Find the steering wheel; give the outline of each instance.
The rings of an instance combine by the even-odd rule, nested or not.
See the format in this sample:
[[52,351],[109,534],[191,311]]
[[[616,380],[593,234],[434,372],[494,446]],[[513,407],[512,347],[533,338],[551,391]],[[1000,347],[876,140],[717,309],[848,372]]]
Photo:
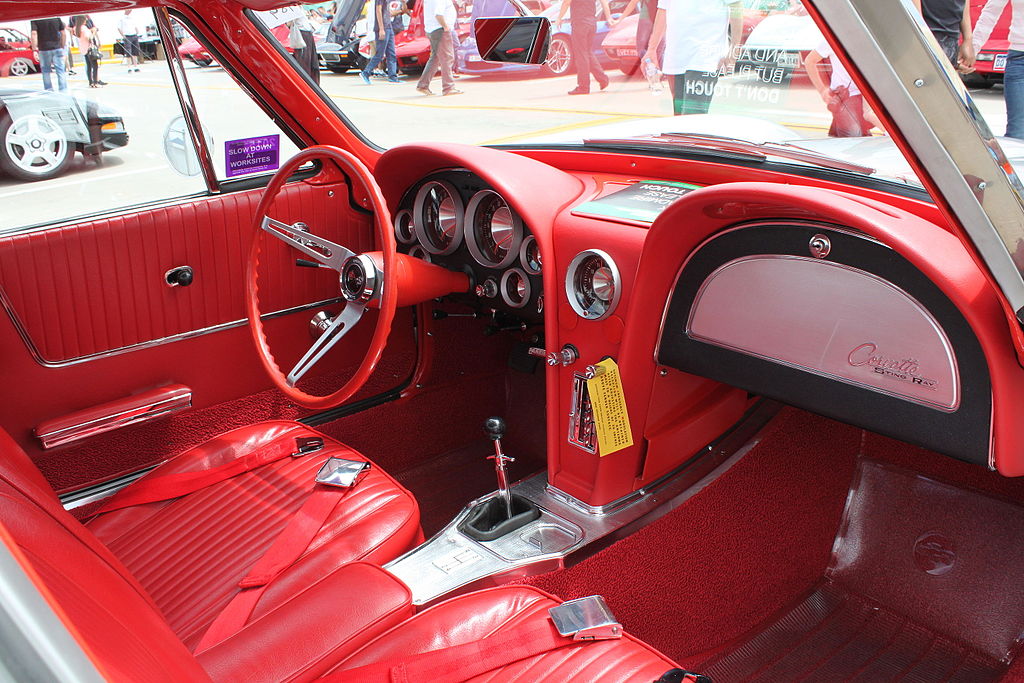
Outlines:
[[[275,385],[292,400],[305,407],[323,409],[343,404],[363,386],[377,365],[387,342],[397,303],[397,278],[388,276],[396,273],[396,242],[391,230],[391,219],[383,196],[371,173],[359,159],[350,153],[333,146],[313,146],[299,152],[278,169],[265,190],[257,208],[246,278],[247,282],[246,305],[249,325],[261,362]],[[331,322],[286,376],[271,353],[263,327],[258,299],[258,266],[264,232],[274,236],[324,267],[338,271],[340,292],[346,306]],[[356,254],[347,248],[306,231],[271,218],[268,213],[282,186],[303,163],[318,158],[331,160],[347,172],[355,187],[361,182],[367,190],[372,204],[376,234],[382,251],[373,258],[368,254]],[[325,396],[311,395],[295,385],[332,347],[354,327],[369,307],[380,308],[369,349],[355,373],[341,388]]]

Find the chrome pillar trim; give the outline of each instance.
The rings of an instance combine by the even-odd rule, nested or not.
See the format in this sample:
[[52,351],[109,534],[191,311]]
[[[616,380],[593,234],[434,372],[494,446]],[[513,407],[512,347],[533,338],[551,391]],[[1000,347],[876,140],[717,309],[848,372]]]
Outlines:
[[[204,135],[180,55],[176,49],[167,49],[165,53],[172,81],[174,85],[194,149],[196,150],[208,191],[212,194],[220,193],[218,181],[211,153]],[[175,38],[169,12],[165,7],[154,7],[154,13],[163,46],[173,46],[178,44]]]
[[192,404],[192,390],[182,389],[160,400],[132,406],[113,413],[51,431],[36,433],[36,437],[40,440],[44,449],[49,449],[79,441],[94,436],[132,425],[143,423],[190,408]]
[[151,466],[100,484],[90,486],[84,489],[73,491],[60,496],[60,501],[65,510],[72,510],[110,497],[122,489],[135,482],[157,466]]
[[1015,312],[1024,309],[1024,252],[1017,247],[1024,239],[1024,187],[1015,175],[1009,176],[1002,170],[1010,165],[964,86],[909,0],[894,3],[875,0],[811,0],[856,68],[871,87],[915,153],[920,164],[942,194],[944,200],[974,244]]
[[[247,325],[248,318],[236,320],[147,341],[59,361],[52,361],[44,358],[14,309],[2,288],[0,288],[0,305],[6,310],[21,338],[35,361],[43,367],[58,368],[110,357],[188,339]],[[332,305],[343,300],[339,297],[332,298],[263,314],[260,319],[267,320],[318,307]]]

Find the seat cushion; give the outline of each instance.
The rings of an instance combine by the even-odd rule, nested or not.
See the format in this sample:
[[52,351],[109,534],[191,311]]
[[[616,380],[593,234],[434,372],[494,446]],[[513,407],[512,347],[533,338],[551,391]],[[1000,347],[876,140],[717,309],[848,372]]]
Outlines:
[[[510,586],[483,590],[450,599],[420,613],[379,636],[344,660],[332,671],[342,679],[344,670],[385,661],[399,661],[412,655],[480,640],[492,634],[549,620],[548,609],[561,603],[556,598],[533,587]],[[616,683],[630,681],[655,681],[676,664],[643,642],[625,634],[621,639],[586,642],[558,649],[505,665],[496,670],[467,680],[477,683],[496,681],[586,681],[590,683]]]
[[[194,650],[207,627],[238,591],[237,585],[282,530],[307,497],[310,483],[328,456],[366,460],[361,454],[297,422],[274,421],[230,431],[186,452],[155,469],[148,477],[210,468],[284,441],[293,444],[296,437],[323,437],[326,448],[308,456],[280,460],[174,500],[156,502],[113,511],[91,520],[87,526],[121,561],[155,601],[172,628],[190,650]],[[301,592],[343,564],[357,560],[384,564],[422,540],[417,506],[414,497],[383,471],[374,466],[358,485],[344,495],[302,557],[272,582],[250,617],[254,620]]]

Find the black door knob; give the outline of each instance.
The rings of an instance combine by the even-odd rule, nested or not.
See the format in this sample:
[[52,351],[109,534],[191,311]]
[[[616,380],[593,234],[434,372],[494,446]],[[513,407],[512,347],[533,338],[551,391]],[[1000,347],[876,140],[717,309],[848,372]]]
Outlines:
[[165,274],[165,278],[168,285],[172,287],[177,286],[189,286],[194,280],[194,274],[193,269],[189,266],[180,266],[170,270]]
[[506,428],[505,421],[500,417],[490,417],[485,422],[484,428],[490,439],[497,440],[503,438]]

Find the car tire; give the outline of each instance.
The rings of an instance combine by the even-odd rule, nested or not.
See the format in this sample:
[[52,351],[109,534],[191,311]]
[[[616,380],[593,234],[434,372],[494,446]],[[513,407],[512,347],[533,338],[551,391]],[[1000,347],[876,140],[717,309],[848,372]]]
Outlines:
[[[27,181],[35,181],[53,178],[64,171],[73,158],[73,150],[63,130],[57,123],[43,116],[32,114],[21,117],[15,121],[7,113],[0,114],[0,170],[17,179]],[[31,145],[35,142],[39,143],[39,150],[47,149],[49,153],[33,153]]]
[[201,67],[206,67],[210,66],[213,62],[212,58],[210,59],[204,59],[200,58],[193,60],[195,64]]
[[569,37],[565,35],[556,35],[551,38],[548,51],[548,57],[544,64],[543,69],[546,74],[554,76],[561,76],[573,73],[573,57]]
[[30,60],[18,57],[14,59],[9,65],[9,74],[12,76],[24,76],[34,72],[34,65]]
[[339,74],[343,74],[349,71],[349,67],[345,66],[336,66],[328,65],[326,68],[333,73]]
[[966,87],[978,89],[989,89],[993,87],[996,81],[993,79],[983,74],[975,72],[976,73],[966,74],[961,77]]

